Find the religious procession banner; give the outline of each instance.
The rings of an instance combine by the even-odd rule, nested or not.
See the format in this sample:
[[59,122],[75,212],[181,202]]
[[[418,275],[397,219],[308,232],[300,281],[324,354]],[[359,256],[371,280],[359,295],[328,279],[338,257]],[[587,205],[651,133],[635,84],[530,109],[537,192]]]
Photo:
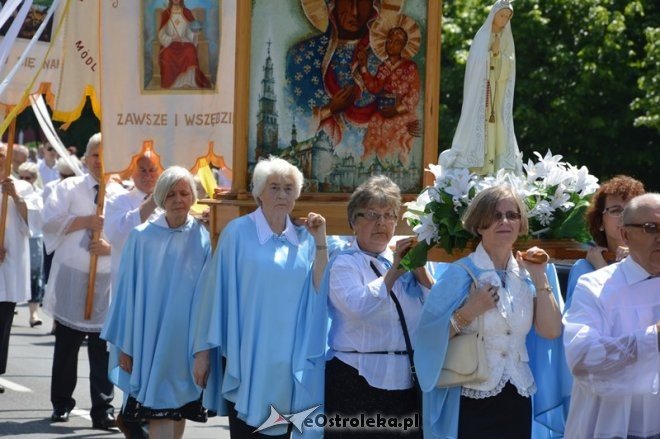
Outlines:
[[[61,34],[56,32],[59,13],[67,1],[47,0],[28,2],[18,2],[14,0],[0,1],[0,8],[3,14],[0,24],[0,45],[2,52],[0,59],[0,77],[1,81],[0,104],[10,107],[18,104],[26,92],[44,94],[50,105],[54,101],[54,86],[59,80],[62,65],[61,46]],[[25,100],[23,106],[29,105],[29,101]]]
[[191,169],[198,159],[213,153],[230,161],[233,141],[234,60],[235,54],[236,0],[116,0],[101,2],[101,60],[102,124],[105,168],[107,172],[121,172],[129,165],[131,157],[146,149],[153,149],[161,158],[162,166],[180,165]]
[[86,96],[90,97],[94,113],[100,118],[100,56],[99,41],[100,3],[106,3],[95,0],[81,0],[77,1],[67,0],[67,5],[63,8],[60,17],[63,27],[62,56],[61,75],[55,91],[56,99],[53,108],[53,120],[69,123],[79,118],[86,101]]

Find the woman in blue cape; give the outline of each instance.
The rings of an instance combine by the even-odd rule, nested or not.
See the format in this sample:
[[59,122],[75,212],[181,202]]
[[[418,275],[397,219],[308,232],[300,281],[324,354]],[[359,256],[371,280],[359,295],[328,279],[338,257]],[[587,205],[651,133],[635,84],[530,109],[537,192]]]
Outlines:
[[205,421],[207,416],[200,399],[202,389],[193,376],[194,362],[192,348],[195,342],[191,325],[205,300],[195,296],[206,292],[196,288],[211,254],[210,237],[203,225],[188,214],[197,197],[193,177],[185,168],[171,167],[164,172],[157,181],[153,197],[158,207],[164,210],[164,214],[138,226],[131,232],[123,250],[118,282],[114,290],[114,297],[101,337],[111,343],[110,378],[129,397],[123,415],[129,419],[145,419],[149,421],[149,430],[152,437],[182,437],[186,419]]
[[[529,438],[532,434],[532,402],[530,397],[536,393],[539,401],[545,403],[545,390],[553,390],[553,383],[543,373],[551,374],[554,356],[548,354],[561,349],[561,317],[559,305],[553,293],[556,289],[555,277],[547,277],[546,263],[537,264],[525,261],[522,254],[512,255],[512,248],[519,235],[528,233],[525,205],[509,186],[496,186],[480,192],[471,203],[463,220],[463,227],[482,240],[474,253],[446,268],[435,284],[424,306],[415,342],[415,362],[421,387],[424,392],[423,415],[425,438],[463,438],[486,437]],[[484,382],[465,384],[461,387],[437,388],[449,340],[462,332],[475,332],[478,316],[483,319],[483,331],[489,374]],[[526,252],[526,256],[547,256],[541,248],[533,247]],[[541,338],[535,336],[534,329],[550,343],[544,343]]]
[[[252,213],[233,220],[223,229],[205,288],[212,292],[211,301],[204,306],[205,314],[198,320],[198,328],[207,346],[194,347],[195,352],[216,345],[210,353],[211,370],[204,396],[204,404],[210,410],[229,415],[231,438],[284,436],[291,427],[290,422],[268,422],[271,416],[287,415],[322,404],[322,393],[311,391],[303,385],[304,379],[294,373],[296,356],[309,333],[309,326],[325,329],[326,319],[309,320],[314,308],[324,313],[326,299],[316,292],[328,259],[324,217],[310,212],[299,227],[289,218],[302,187],[303,175],[296,167],[279,158],[271,157],[257,163],[253,173],[252,194],[259,207]],[[322,366],[325,344],[316,347],[310,361]],[[304,365],[308,359],[304,353],[300,361]]]

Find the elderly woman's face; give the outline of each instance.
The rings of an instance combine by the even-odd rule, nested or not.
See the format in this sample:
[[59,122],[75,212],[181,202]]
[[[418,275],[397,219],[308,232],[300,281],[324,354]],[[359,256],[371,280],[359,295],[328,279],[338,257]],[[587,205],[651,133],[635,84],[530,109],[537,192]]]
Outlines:
[[514,200],[510,199],[505,199],[498,202],[496,207],[495,220],[488,228],[478,229],[483,242],[491,245],[500,246],[511,248],[519,236],[521,227],[521,215]]
[[261,202],[261,206],[266,215],[279,213],[288,215],[293,209],[296,197],[296,193],[295,180],[290,176],[270,175],[267,180],[263,190],[259,198]]
[[193,192],[189,184],[184,178],[176,182],[170,189],[165,198],[163,205],[166,215],[182,216],[187,215],[193,203]]
[[367,207],[358,209],[353,224],[353,228],[359,245],[362,250],[374,253],[380,253],[385,250],[388,244],[393,237],[397,222],[397,216],[395,211],[389,206],[371,205]]

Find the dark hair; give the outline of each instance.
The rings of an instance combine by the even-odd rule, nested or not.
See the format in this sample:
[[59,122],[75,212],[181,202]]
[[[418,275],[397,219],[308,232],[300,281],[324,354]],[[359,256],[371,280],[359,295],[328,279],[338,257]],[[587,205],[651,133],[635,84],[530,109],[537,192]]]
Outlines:
[[643,183],[629,176],[623,175],[618,175],[601,184],[599,188],[594,194],[591,199],[590,204],[585,213],[586,221],[590,234],[597,245],[604,247],[608,246],[606,234],[602,229],[603,223],[603,212],[607,196],[612,196],[619,197],[626,201],[645,193],[645,188]]

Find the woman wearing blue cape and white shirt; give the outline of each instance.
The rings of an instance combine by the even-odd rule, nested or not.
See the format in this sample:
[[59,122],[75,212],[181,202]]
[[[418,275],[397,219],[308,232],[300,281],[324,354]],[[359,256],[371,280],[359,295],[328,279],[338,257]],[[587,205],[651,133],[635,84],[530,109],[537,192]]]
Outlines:
[[499,0],[494,3],[486,20],[475,36],[470,47],[465,73],[461,114],[452,142],[451,149],[442,152],[438,160],[443,168],[468,168],[472,171],[482,175],[493,174],[500,169],[511,170],[519,174],[522,172],[522,156],[519,150],[514,130],[513,117],[513,103],[516,73],[515,60],[515,49],[510,21],[513,14],[512,2],[508,0]]
[[[302,188],[303,174],[295,167],[281,158],[271,157],[259,161],[253,171],[252,194],[258,206],[254,212],[233,220],[223,229],[207,280],[208,284],[204,288],[212,292],[211,301],[202,308],[207,312],[198,320],[198,328],[205,343],[195,347],[196,357],[209,357],[210,371],[204,397],[204,406],[220,414],[228,412],[231,438],[285,436],[289,426],[279,423],[254,433],[271,416],[271,407],[281,414],[287,415],[322,403],[322,392],[310,393],[306,401],[299,377],[294,374],[295,356],[303,339],[308,336],[307,315],[310,306],[316,306],[322,314],[326,304],[325,298],[316,292],[328,260],[327,252],[325,218],[310,211],[300,227],[289,218]],[[309,322],[321,333],[326,327],[326,320],[322,318]],[[323,360],[325,344],[324,340],[316,349],[317,363]],[[322,388],[321,374],[315,385]]]
[[[546,390],[555,391],[554,385],[538,382],[552,375],[551,366],[540,360],[553,358],[546,351],[554,346],[537,342],[532,324],[539,336],[552,340],[561,350],[561,313],[550,283],[557,283],[554,275],[550,281],[546,273],[546,262],[537,264],[525,261],[520,253],[513,257],[512,249],[517,237],[528,232],[527,213],[523,203],[510,186],[490,187],[478,193],[469,206],[463,219],[463,227],[482,240],[473,253],[454,264],[450,264],[437,280],[425,304],[415,340],[415,362],[424,397],[423,418],[426,438],[530,438],[532,431],[532,395],[543,397]],[[483,316],[484,338],[489,375],[485,382],[443,389],[436,387],[442,368],[449,339],[463,331],[475,332],[478,316]],[[526,251],[527,256],[547,256],[542,249],[534,247]],[[479,286],[475,288],[468,270],[478,279]],[[545,357],[535,352],[545,350]]]
[[206,292],[196,288],[205,267],[211,258],[211,247],[208,231],[188,213],[197,198],[193,177],[185,168],[169,167],[158,179],[153,194],[154,202],[165,212],[131,230],[123,251],[117,284],[114,288],[114,297],[101,335],[111,346],[109,371],[111,379],[129,397],[122,416],[132,420],[148,420],[150,437],[165,438],[182,438],[186,419],[205,422],[205,414],[200,399],[202,389],[196,382],[203,385],[204,363],[194,364],[192,347],[195,343],[192,325],[204,300],[195,295]]
[[[323,283],[329,298],[329,313],[332,319],[328,343],[330,349],[327,356],[324,413],[329,417],[358,418],[363,414],[401,419],[419,419],[420,409],[418,395],[411,379],[410,364],[406,343],[395,300],[399,303],[411,340],[415,333],[424,301],[433,283],[431,277],[424,267],[408,272],[398,268],[401,258],[412,248],[413,238],[405,238],[397,241],[394,252],[387,247],[396,229],[401,201],[399,186],[385,176],[374,176],[359,186],[353,193],[348,204],[348,219],[355,236],[349,247],[332,259]],[[324,438],[401,437],[422,437],[418,428],[385,430],[333,428],[327,425]]]

